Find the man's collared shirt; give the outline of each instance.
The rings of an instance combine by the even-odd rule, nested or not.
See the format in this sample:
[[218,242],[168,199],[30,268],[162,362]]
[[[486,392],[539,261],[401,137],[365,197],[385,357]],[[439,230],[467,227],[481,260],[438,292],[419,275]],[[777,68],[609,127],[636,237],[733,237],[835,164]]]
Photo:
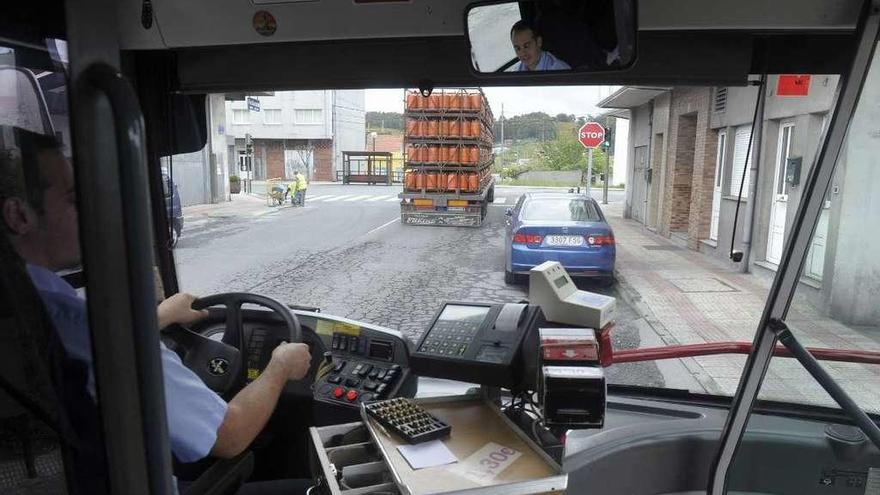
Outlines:
[[[172,452],[181,462],[193,462],[207,456],[214,445],[227,408],[226,402],[210,389],[189,369],[184,366],[179,356],[160,343],[164,382],[166,410]],[[84,361],[89,367],[88,389],[92,397],[96,397],[89,328],[85,300],[78,295],[75,289],[55,273],[45,268],[29,264],[27,268],[31,278],[41,297],[63,345],[72,358]]]
[[[552,53],[545,51],[543,51],[540,59],[534,70],[539,71],[567,70],[571,68],[567,63],[557,58]],[[527,71],[529,70],[525,64],[521,61],[514,64],[512,71]]]

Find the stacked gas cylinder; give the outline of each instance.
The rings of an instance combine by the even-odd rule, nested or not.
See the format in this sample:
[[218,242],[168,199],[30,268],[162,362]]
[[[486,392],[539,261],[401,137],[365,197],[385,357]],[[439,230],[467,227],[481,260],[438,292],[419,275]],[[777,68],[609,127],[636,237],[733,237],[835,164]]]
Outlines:
[[411,192],[478,193],[488,183],[493,156],[492,152],[493,136],[492,130],[493,118],[487,99],[480,89],[441,89],[426,97],[415,91],[406,91],[405,120],[406,124],[405,189]]

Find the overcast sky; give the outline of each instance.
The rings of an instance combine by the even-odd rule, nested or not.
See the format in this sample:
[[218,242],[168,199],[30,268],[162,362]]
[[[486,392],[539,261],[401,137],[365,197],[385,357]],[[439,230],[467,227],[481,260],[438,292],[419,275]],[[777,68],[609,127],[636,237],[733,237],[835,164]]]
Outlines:
[[[595,105],[619,86],[549,86],[547,87],[508,87],[484,88],[495,117],[501,116],[502,108],[506,117],[528,113],[542,111],[550,115],[561,113],[572,114],[579,116],[601,113]],[[403,91],[399,89],[367,89],[365,97],[366,111],[403,112]]]

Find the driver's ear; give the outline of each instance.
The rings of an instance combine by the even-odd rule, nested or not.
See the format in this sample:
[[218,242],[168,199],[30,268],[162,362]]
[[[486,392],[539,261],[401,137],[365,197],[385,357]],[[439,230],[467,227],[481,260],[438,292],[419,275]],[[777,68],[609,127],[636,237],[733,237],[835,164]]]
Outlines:
[[26,235],[35,229],[38,222],[38,216],[31,206],[23,199],[18,197],[11,197],[4,200],[2,206],[2,219],[7,230],[12,234],[18,236]]

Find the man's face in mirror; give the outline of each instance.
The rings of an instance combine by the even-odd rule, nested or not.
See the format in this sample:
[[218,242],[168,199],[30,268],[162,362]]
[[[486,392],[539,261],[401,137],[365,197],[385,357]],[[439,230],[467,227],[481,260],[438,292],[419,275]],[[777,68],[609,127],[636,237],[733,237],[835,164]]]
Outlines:
[[542,40],[540,36],[536,37],[531,29],[518,30],[513,32],[511,39],[515,52],[519,60],[530,70],[534,70],[540,60],[541,54]]

